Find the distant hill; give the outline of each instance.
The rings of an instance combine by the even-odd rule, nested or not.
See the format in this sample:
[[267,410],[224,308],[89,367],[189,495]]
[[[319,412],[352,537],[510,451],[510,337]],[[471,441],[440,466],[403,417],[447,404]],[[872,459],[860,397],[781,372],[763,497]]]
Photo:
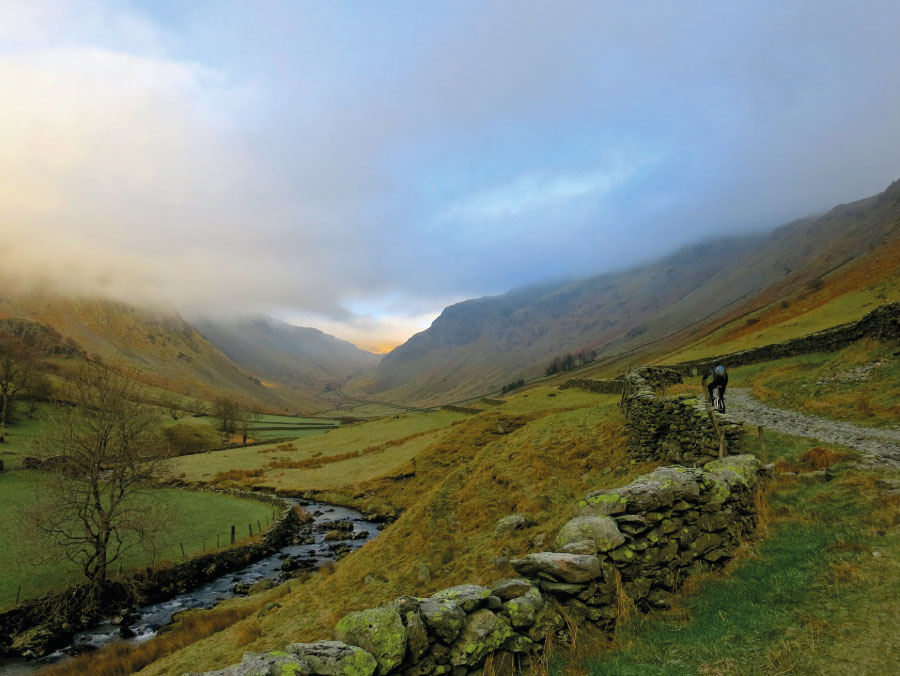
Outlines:
[[518,378],[540,375],[554,357],[592,349],[602,358],[615,358],[621,363],[663,355],[749,313],[801,293],[815,292],[823,277],[859,263],[868,255],[882,258],[900,232],[900,182],[895,182],[884,193],[836,208],[824,215],[798,220],[764,235],[727,239],[689,247],[659,261],[616,273],[604,274],[579,281],[519,289],[503,295],[466,301],[446,308],[431,326],[388,354],[375,370],[355,380],[346,391],[405,403],[426,404],[477,395]]
[[76,346],[78,351],[105,361],[120,363],[140,371],[140,378],[145,384],[205,400],[210,400],[221,394],[229,395],[249,407],[275,411],[295,410],[297,403],[264,386],[258,377],[239,368],[173,310],[143,309],[110,300],[74,298],[47,292],[33,292],[0,296],[0,317],[35,322],[49,328]]
[[259,317],[224,321],[195,321],[194,325],[209,342],[220,350],[237,366],[260,377],[268,385],[277,385],[280,389],[289,391],[291,398],[316,396],[337,390],[350,378],[376,366],[382,357],[359,349],[351,343],[336,338],[317,329],[293,326],[270,318]]

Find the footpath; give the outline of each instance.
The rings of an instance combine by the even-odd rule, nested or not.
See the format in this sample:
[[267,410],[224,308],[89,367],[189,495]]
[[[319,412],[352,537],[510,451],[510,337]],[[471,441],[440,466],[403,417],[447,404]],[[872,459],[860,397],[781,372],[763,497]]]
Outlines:
[[860,464],[870,467],[900,470],[900,430],[870,428],[769,406],[753,398],[747,389],[729,388],[726,397],[729,415],[746,423],[758,425],[784,433],[816,439],[822,442],[840,444],[860,451],[863,456]]

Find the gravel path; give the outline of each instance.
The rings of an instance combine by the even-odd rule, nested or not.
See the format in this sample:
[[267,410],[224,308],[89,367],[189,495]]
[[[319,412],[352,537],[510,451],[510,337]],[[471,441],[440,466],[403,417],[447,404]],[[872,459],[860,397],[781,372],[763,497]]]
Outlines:
[[763,426],[784,433],[812,438],[823,442],[841,444],[858,450],[864,454],[863,464],[900,470],[900,430],[868,428],[845,422],[840,422],[766,405],[753,398],[747,389],[731,388],[727,390],[726,401],[729,415],[746,423]]

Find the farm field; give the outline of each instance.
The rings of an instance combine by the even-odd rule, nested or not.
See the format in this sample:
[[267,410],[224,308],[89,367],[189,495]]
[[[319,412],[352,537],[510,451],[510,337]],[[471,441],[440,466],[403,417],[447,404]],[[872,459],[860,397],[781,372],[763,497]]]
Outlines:
[[[132,551],[123,559],[123,571],[155,562],[180,560],[182,542],[187,556],[196,555],[207,549],[215,549],[217,534],[223,546],[229,542],[231,525],[235,525],[237,539],[243,540],[249,537],[248,524],[252,524],[254,535],[258,532],[257,520],[264,529],[273,516],[272,506],[259,502],[222,495],[173,489],[153,489],[150,500],[162,502],[167,514],[165,531],[158,536],[157,553]],[[0,567],[4,571],[0,579],[0,609],[14,604],[18,587],[22,584],[21,599],[27,599],[71,583],[80,582],[77,572],[64,562],[36,566],[42,555],[34,534],[29,532],[27,523],[22,521],[19,510],[43,487],[43,473],[35,470],[21,470],[0,473],[0,518],[4,525],[0,532]]]
[[[293,442],[232,449],[174,459],[171,464],[173,475],[182,481],[193,483],[209,482],[219,474],[231,472],[236,480],[253,479],[254,485],[298,489],[311,489],[335,486],[335,479],[322,472],[316,475],[325,485],[320,484],[314,479],[307,479],[306,472],[283,473],[285,468],[266,470],[266,466],[279,461],[299,462],[315,459],[325,460],[331,457],[345,456],[405,440],[414,435],[425,435],[449,427],[453,422],[465,418],[465,414],[443,411],[431,413],[409,413],[356,425],[339,427]],[[342,466],[337,472],[343,472],[343,483],[355,475]],[[395,459],[406,456],[412,451],[405,449],[391,455]],[[378,471],[377,462],[369,469]],[[361,467],[356,464],[351,467],[357,471]]]

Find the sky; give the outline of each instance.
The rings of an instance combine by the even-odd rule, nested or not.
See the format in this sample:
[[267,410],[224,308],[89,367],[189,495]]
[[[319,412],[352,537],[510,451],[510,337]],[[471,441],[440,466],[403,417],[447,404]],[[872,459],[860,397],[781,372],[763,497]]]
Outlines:
[[67,291],[172,305],[188,317],[268,314],[299,325],[314,326],[373,350],[386,350],[425,328],[447,304],[543,281],[586,276],[644,262],[699,240],[762,230],[878,192],[900,176],[900,5],[893,1],[621,2],[559,0],[352,1],[0,0],[0,267],[7,278],[54,285]]

